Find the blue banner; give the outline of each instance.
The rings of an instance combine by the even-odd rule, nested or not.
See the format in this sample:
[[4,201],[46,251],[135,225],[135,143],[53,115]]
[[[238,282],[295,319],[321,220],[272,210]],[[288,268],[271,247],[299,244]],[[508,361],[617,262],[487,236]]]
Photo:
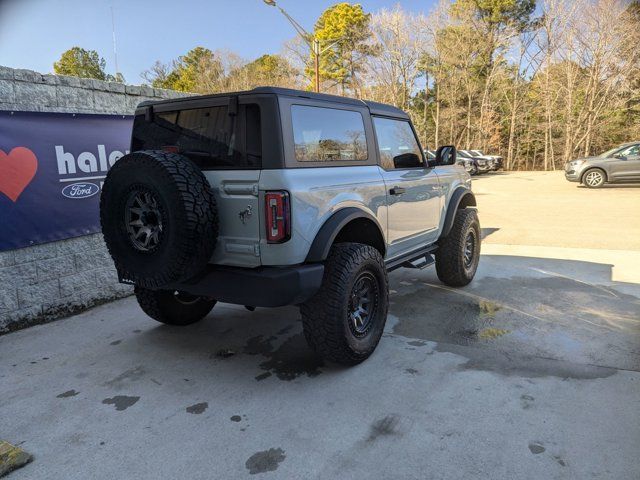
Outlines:
[[129,150],[133,116],[0,111],[0,251],[7,250],[99,232],[99,200],[102,184],[108,169]]

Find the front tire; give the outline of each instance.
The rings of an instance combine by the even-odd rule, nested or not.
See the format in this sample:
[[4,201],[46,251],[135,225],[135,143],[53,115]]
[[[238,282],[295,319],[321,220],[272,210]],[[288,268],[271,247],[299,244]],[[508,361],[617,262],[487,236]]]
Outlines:
[[603,186],[606,180],[606,175],[601,169],[594,168],[585,172],[583,176],[582,183],[588,188],[599,188]]
[[185,293],[172,290],[151,290],[141,287],[136,286],[135,293],[138,302],[142,310],[150,317],[159,322],[170,325],[183,326],[190,325],[204,318],[212,309],[217,304],[215,300],[197,296],[190,295]]
[[474,277],[479,263],[481,243],[481,231],[476,209],[459,209],[457,213],[451,230],[447,236],[440,240],[438,249],[435,254],[437,277],[448,286],[459,287],[469,284]]
[[315,296],[301,306],[301,312],[305,337],[310,347],[324,359],[343,365],[355,365],[365,360],[373,353],[382,335],[388,311],[388,279],[383,259],[379,251],[370,246],[356,243],[334,244],[325,263],[325,271],[321,288]]

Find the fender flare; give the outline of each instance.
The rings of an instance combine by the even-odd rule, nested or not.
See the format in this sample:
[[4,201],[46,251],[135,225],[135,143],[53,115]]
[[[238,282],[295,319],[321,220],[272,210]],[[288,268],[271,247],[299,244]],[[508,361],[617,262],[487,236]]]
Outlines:
[[336,212],[326,220],[316,235],[312,243],[305,261],[306,263],[321,262],[325,260],[335,239],[344,226],[355,219],[364,218],[372,221],[378,229],[383,239],[385,238],[378,222],[376,218],[367,212],[355,207],[346,207]]
[[467,204],[464,206],[477,206],[476,198],[469,188],[460,187],[455,190],[450,199],[445,218],[442,231],[439,239],[446,237],[450,232],[453,225],[456,213],[463,201]]

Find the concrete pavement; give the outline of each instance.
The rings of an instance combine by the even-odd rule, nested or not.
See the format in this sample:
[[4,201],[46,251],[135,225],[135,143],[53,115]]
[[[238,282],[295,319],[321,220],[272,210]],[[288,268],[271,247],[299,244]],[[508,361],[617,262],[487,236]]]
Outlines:
[[259,309],[252,313],[240,307],[219,304],[204,322],[185,328],[162,326],[145,317],[132,298],[105,305],[73,317],[0,337],[0,436],[32,453],[35,461],[9,475],[11,479],[190,478],[349,478],[640,479],[637,455],[640,435],[640,285],[612,280],[610,259],[600,260],[595,252],[588,261],[515,255],[508,246],[494,245],[483,256],[476,281],[464,289],[451,290],[439,283],[433,270],[399,270],[391,274],[391,307],[385,335],[373,357],[353,369],[325,365],[305,348],[297,308]]

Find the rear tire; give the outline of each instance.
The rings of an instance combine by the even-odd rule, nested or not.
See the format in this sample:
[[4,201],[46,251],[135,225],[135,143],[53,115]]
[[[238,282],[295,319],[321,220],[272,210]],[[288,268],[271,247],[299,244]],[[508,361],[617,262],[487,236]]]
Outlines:
[[216,300],[195,296],[172,290],[151,290],[136,286],[135,293],[138,302],[142,310],[150,317],[159,322],[170,325],[183,326],[190,325],[204,318],[212,309],[216,305]]
[[474,277],[479,263],[481,243],[481,231],[476,209],[459,209],[457,213],[450,233],[444,238],[439,241],[439,247],[435,254],[437,277],[448,286],[459,287],[469,284]]
[[342,243],[333,246],[325,263],[325,270],[321,288],[315,296],[301,306],[301,312],[305,337],[310,347],[324,359],[343,365],[355,365],[365,360],[373,353],[382,335],[388,311],[388,279],[383,259],[379,251],[368,245],[353,243]]

